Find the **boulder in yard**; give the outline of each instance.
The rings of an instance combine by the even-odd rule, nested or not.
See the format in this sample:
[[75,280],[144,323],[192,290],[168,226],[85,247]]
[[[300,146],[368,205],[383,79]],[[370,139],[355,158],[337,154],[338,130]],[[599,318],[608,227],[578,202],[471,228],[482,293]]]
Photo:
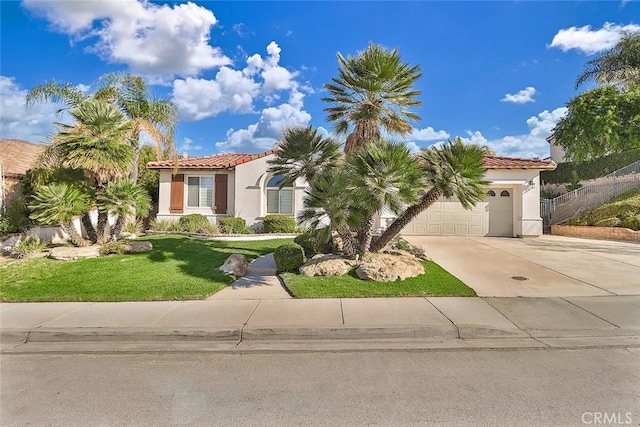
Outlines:
[[0,253],[10,253],[15,245],[18,244],[21,239],[22,236],[18,235],[16,235],[8,238],[1,242],[0,243]]
[[355,264],[355,262],[333,254],[318,254],[299,268],[300,274],[311,277],[312,276],[342,276],[349,272]]
[[53,259],[66,261],[89,258],[95,258],[100,256],[99,250],[101,246],[95,245],[94,246],[80,247],[70,247],[64,246],[51,248],[49,252],[49,257]]
[[227,259],[221,267],[219,267],[219,270],[227,274],[230,274],[239,277],[245,276],[248,267],[248,263],[245,256],[241,254],[233,254],[227,258]]
[[126,253],[132,253],[147,252],[152,250],[153,246],[151,242],[147,241],[129,241],[123,245]]
[[371,253],[364,256],[356,270],[357,276],[362,279],[383,282],[390,282],[418,276],[425,273],[423,265],[412,256]]

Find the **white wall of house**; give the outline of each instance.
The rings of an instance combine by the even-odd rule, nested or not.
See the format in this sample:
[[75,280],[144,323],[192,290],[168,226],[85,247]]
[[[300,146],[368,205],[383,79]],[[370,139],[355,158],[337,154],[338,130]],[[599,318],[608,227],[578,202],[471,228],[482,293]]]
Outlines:
[[[244,218],[249,226],[259,224],[267,213],[267,184],[269,180],[273,175],[267,172],[268,168],[268,160],[273,159],[273,154],[265,157],[261,158],[236,166],[235,183],[235,215]],[[303,207],[304,190],[306,189],[306,183],[302,180],[298,180],[293,187],[293,217],[296,217]]]

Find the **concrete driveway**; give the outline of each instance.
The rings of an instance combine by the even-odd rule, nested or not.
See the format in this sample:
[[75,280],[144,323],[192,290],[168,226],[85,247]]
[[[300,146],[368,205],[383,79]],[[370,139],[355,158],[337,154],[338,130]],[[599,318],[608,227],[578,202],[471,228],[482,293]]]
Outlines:
[[581,239],[546,235],[539,238],[522,239],[485,237],[477,238],[438,236],[408,236],[404,238],[415,245],[423,247],[430,258],[475,290],[479,296],[511,297],[517,296],[538,297],[590,296],[611,295],[640,295],[640,244],[633,242],[621,242]]

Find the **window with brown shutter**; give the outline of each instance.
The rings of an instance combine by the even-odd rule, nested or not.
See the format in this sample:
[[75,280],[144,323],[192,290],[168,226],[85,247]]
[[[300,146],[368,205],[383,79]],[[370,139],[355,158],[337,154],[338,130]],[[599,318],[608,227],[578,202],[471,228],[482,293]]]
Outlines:
[[227,214],[227,194],[228,174],[215,174],[215,193],[214,212],[217,214]]
[[171,184],[170,205],[170,213],[183,213],[184,193],[184,174],[176,174],[172,176]]

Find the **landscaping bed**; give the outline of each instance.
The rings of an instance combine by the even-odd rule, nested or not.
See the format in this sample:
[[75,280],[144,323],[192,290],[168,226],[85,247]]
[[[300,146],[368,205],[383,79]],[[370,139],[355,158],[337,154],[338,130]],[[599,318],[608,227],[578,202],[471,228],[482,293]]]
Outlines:
[[342,276],[318,277],[319,276],[309,277],[292,273],[282,273],[281,278],[294,297],[299,298],[341,298],[364,297],[404,297],[449,296],[476,296],[475,291],[432,261],[422,261],[426,273],[419,276],[393,282],[378,282],[361,280],[353,273]]
[[123,255],[117,255],[67,262],[41,258],[11,261],[0,265],[0,299],[5,302],[102,301],[146,301],[203,299],[215,293],[234,280],[218,270],[231,253],[245,254],[249,260],[273,251],[286,241],[282,239],[253,241],[220,241],[188,238],[181,236],[149,236],[144,239],[153,243],[152,252]]

